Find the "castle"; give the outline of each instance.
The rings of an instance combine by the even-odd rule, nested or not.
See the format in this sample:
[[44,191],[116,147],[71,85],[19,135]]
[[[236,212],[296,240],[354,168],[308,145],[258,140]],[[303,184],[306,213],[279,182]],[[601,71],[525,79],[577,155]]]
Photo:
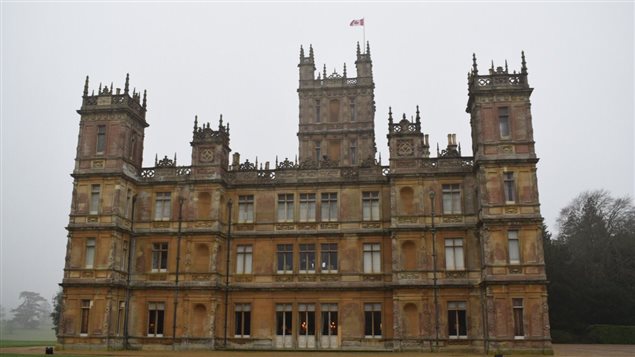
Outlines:
[[412,120],[387,115],[389,164],[385,167],[376,159],[374,85],[370,48],[357,46],[356,75],[316,73],[313,47],[299,53],[299,152],[296,159],[262,164],[241,161],[239,153],[231,153],[229,125],[220,120],[218,126],[194,121],[190,166],[178,166],[174,158],[155,159],[154,167],[142,167],[144,132],[146,126],[146,93],[130,92],[128,75],[123,89],[104,86],[89,94],[88,76],[83,91],[70,218],[63,286],[63,308],[57,341],[67,348],[107,348],[379,350],[469,350],[489,352],[511,350],[551,351],[540,211],[530,101],[531,92],[524,53],[520,70],[510,73],[506,65],[479,74],[475,56],[468,77],[467,112],[470,116],[473,156],[463,156],[454,135],[448,135],[447,147],[431,157],[428,135],[424,135],[418,108]]

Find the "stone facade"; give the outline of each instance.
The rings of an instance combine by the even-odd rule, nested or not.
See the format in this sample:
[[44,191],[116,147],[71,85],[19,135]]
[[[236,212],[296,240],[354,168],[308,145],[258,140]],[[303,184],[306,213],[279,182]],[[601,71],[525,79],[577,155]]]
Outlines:
[[142,168],[144,130],[146,126],[146,94],[130,93],[128,76],[123,90],[104,87],[89,95],[88,77],[84,88],[76,162],[63,286],[64,306],[58,340],[64,347],[134,348],[410,350],[551,351],[536,167],[525,54],[519,73],[492,67],[486,75],[479,74],[475,57],[468,79],[469,97],[466,111],[470,114],[474,157],[463,156],[454,135],[448,135],[448,146],[432,158],[427,135],[423,134],[418,107],[412,121],[388,115],[389,166],[377,161],[374,134],[374,88],[370,48],[357,48],[356,77],[348,78],[345,66],[342,73],[316,73],[312,47],[307,57],[301,49],[299,68],[299,159],[262,163],[241,161],[239,153],[231,154],[229,126],[220,119],[218,127],[194,122],[191,166],[178,166],[175,158],[156,158],[154,167]]

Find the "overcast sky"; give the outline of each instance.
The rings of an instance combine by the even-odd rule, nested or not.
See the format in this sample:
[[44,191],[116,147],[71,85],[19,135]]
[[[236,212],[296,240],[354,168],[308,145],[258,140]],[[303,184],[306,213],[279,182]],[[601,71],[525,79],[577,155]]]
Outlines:
[[130,73],[130,86],[149,91],[144,166],[153,166],[155,154],[172,156],[177,153],[179,165],[190,165],[190,145],[194,115],[216,126],[220,113],[231,126],[231,148],[244,159],[266,161],[295,157],[297,152],[298,104],[297,96],[299,47],[313,44],[318,70],[326,63],[329,74],[347,63],[349,76],[354,73],[355,43],[362,40],[362,28],[348,26],[351,20],[364,17],[373,62],[376,107],[375,132],[383,163],[387,164],[387,114],[389,105],[396,114],[414,115],[416,105],[420,105],[423,131],[430,136],[431,145],[445,147],[447,133],[456,133],[465,155],[471,155],[469,118],[465,111],[467,99],[467,74],[475,51],[481,73],[486,73],[493,59],[497,66],[508,60],[510,70],[519,69],[521,49],[526,53],[530,85],[536,89],[531,97],[542,213],[553,232],[558,211],[583,190],[605,188],[615,196],[634,195],[634,123],[633,3],[440,3],[165,3],[11,3],[2,1],[1,88],[1,305],[11,308],[17,304],[19,291],[33,290],[50,299],[62,278],[72,186],[71,176],[78,136],[79,110],[85,75],[90,75],[90,88],[97,90],[100,82],[122,88],[126,73]]

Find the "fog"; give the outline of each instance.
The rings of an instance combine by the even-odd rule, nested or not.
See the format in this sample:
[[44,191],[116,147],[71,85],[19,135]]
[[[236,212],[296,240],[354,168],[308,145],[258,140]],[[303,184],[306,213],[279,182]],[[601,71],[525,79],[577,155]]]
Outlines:
[[2,3],[1,66],[1,269],[0,302],[8,310],[18,304],[18,293],[24,290],[35,291],[50,300],[62,279],[72,186],[72,172],[79,128],[79,110],[85,76],[90,75],[90,88],[97,90],[100,83],[122,88],[126,73],[130,73],[130,86],[149,91],[144,166],[153,166],[155,155],[177,155],[179,165],[188,165],[194,114],[200,121],[216,123],[221,112],[231,127],[231,148],[245,159],[262,162],[295,157],[297,152],[298,102],[297,96],[299,47],[313,45],[318,71],[325,63],[329,74],[347,64],[350,73],[354,72],[355,44],[363,39],[362,27],[349,27],[351,20],[365,17],[365,38],[370,42],[375,84],[377,146],[385,165],[389,156],[386,144],[388,106],[397,115],[414,115],[416,105],[420,105],[423,132],[430,135],[431,145],[445,147],[447,133],[456,133],[465,155],[471,155],[469,118],[465,111],[467,99],[467,76],[475,52],[482,74],[493,64],[503,66],[507,59],[510,71],[520,69],[520,52],[525,50],[532,94],[532,110],[537,156],[541,211],[552,232],[560,209],[583,190],[603,188],[618,196],[634,194],[634,120],[633,3],[366,3],[133,3]]

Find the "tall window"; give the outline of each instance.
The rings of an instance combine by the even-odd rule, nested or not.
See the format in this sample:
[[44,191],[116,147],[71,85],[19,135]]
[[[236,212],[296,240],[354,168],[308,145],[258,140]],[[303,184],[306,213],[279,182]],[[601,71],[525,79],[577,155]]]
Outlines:
[[95,238],[88,238],[87,240],[86,238],[85,253],[85,268],[93,268],[94,263],[95,249]]
[[350,145],[349,151],[350,161],[351,165],[355,165],[357,162],[357,141],[355,140],[351,140]]
[[518,235],[518,231],[510,230],[508,233],[508,239],[509,261],[510,264],[520,264],[520,248]]
[[293,244],[277,244],[277,274],[289,274],[293,272]]
[[105,152],[106,140],[105,142],[106,130],[106,126],[104,125],[99,125],[97,128],[96,152],[98,154],[102,154]]
[[523,304],[523,299],[519,298],[514,298],[516,299],[512,299],[513,309],[514,334],[515,338],[522,338],[524,337]]
[[300,256],[300,262],[299,273],[315,273],[315,244],[299,244]]
[[294,211],[294,194],[278,194],[278,222],[289,222],[293,221]]
[[242,337],[240,338],[250,337],[251,312],[251,308],[250,304],[235,304],[235,337]]
[[371,192],[362,192],[362,200],[363,220],[368,221],[375,220],[379,220],[379,191],[375,191]]
[[443,196],[443,214],[461,214],[461,192],[459,184],[442,184]]
[[100,185],[98,184],[94,184],[92,185],[91,186],[91,197],[89,209],[89,213],[92,214],[97,214],[99,213],[100,201]]
[[120,336],[123,332],[124,328],[123,327],[124,322],[125,302],[123,301],[119,301],[117,316],[116,336]]
[[301,336],[315,336],[315,305],[311,304],[298,304],[298,308],[299,316],[298,320],[299,328],[298,334]]
[[446,270],[464,270],[463,238],[451,238],[449,239],[445,239],[445,250]]
[[171,216],[171,192],[156,192],[155,209],[155,220],[159,221],[162,220],[170,220]]
[[254,195],[239,195],[239,214],[238,223],[252,223],[254,220]]
[[315,154],[316,162],[317,162],[321,161],[322,157],[321,152],[321,144],[320,142],[316,142],[315,145]]
[[252,245],[237,245],[236,274],[252,274]]
[[120,264],[121,270],[125,271],[127,270],[128,262],[128,241],[124,241],[122,245],[122,251],[121,260]]
[[126,218],[130,218],[129,215],[130,215],[131,207],[132,196],[132,192],[129,188],[127,191],[126,201],[124,209],[124,217]]
[[364,329],[366,338],[381,338],[382,334],[382,327],[381,304],[377,303],[372,303],[370,304],[364,304],[364,312],[365,322]]
[[161,243],[153,243],[152,256],[152,272],[167,272],[168,247],[168,243],[163,242]]
[[81,312],[81,318],[80,335],[86,336],[88,334],[89,322],[89,316],[91,305],[91,300],[81,300],[81,306],[80,304]]
[[380,243],[374,243],[370,244],[363,244],[363,263],[364,273],[377,273],[381,272],[381,258]]
[[318,98],[315,102],[315,123],[320,123],[321,119],[321,104],[319,99]]
[[505,172],[503,175],[504,180],[504,184],[505,198],[506,202],[511,203],[515,202],[516,200],[515,180],[513,172]]
[[324,243],[320,245],[321,253],[321,273],[336,273],[338,270],[338,260],[337,243]]
[[510,134],[509,116],[509,112],[508,107],[499,107],[498,110],[499,124],[500,134],[501,138],[509,138]]
[[356,106],[353,98],[352,100],[351,98],[350,103],[350,110],[351,116],[350,120],[353,122],[356,121]]
[[467,336],[466,304],[466,302],[448,302],[448,336],[451,338],[466,338]]
[[276,335],[281,336],[292,336],[292,304],[276,304]]
[[148,303],[148,331],[147,335],[150,337],[162,337],[164,332],[164,326],[165,304],[163,303]]
[[338,332],[338,308],[337,304],[321,304],[322,320],[322,336],[337,336]]
[[300,193],[300,222],[310,222],[315,221],[316,217],[316,195],[313,193]]
[[337,193],[321,193],[321,221],[337,221]]

